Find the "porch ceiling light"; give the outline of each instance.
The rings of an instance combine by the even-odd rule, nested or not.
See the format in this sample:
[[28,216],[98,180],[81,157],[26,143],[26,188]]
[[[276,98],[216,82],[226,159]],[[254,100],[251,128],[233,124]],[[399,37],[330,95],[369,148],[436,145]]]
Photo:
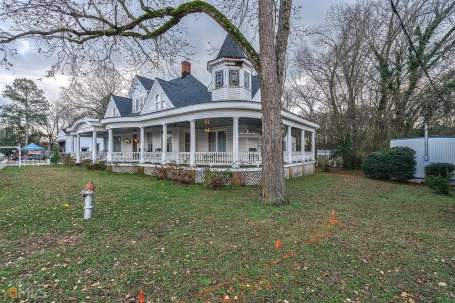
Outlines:
[[203,130],[207,133],[209,133],[210,132],[210,128],[206,128]]
[[208,119],[204,119],[204,125],[209,125],[210,124],[210,120]]

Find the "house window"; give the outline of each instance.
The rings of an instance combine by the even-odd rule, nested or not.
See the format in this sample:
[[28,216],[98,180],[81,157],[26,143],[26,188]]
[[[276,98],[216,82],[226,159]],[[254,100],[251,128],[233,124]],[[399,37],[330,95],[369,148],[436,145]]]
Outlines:
[[145,99],[146,98],[143,97],[135,99],[134,104],[134,111],[136,112],[140,112],[142,110],[144,103]]
[[165,108],[165,101],[162,97],[161,99],[161,109],[164,110]]
[[239,70],[229,70],[229,85],[232,86],[239,86]]
[[209,147],[209,152],[215,152],[217,151],[216,148],[217,147],[216,142],[216,132],[210,132],[208,133]]
[[167,137],[167,152],[172,152],[172,134],[168,134]]
[[113,141],[113,152],[121,152],[121,136],[114,136]]
[[210,132],[208,133],[209,147],[209,152],[226,152],[226,132],[222,131],[218,132]]
[[149,152],[153,152],[153,133],[147,133],[147,151]]
[[250,73],[246,71],[244,71],[244,88],[245,88],[249,89],[250,87]]
[[218,150],[216,151],[221,152],[226,152],[226,132],[218,132]]
[[224,75],[223,71],[221,70],[222,71],[217,71],[215,74],[215,88],[219,88],[223,87],[224,83],[223,75]]
[[113,117],[115,117],[119,116],[119,113],[117,107],[114,107],[113,110]]
[[159,108],[161,104],[161,97],[158,93],[155,98],[155,106],[156,110],[157,110],[161,109]]
[[191,139],[190,133],[185,133],[185,140],[184,138],[185,142],[184,140],[185,144],[185,152],[190,152],[190,143],[191,145],[190,140],[191,140],[190,137]]

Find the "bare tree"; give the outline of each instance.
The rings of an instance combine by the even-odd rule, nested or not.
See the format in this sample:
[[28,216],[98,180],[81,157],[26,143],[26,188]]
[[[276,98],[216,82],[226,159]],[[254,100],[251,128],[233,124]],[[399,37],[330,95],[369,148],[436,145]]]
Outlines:
[[146,62],[152,62],[152,66],[162,68],[162,63],[172,63],[184,48],[185,40],[177,25],[184,17],[192,14],[203,13],[210,17],[229,33],[242,48],[261,78],[263,141],[263,174],[262,199],[264,203],[279,205],[286,202],[282,153],[281,97],[284,80],[286,55],[290,30],[292,0],[258,0],[256,10],[255,1],[222,1],[227,6],[237,2],[242,12],[257,12],[260,50],[259,54],[241,31],[241,22],[248,14],[237,14],[237,18],[229,19],[229,13],[224,13],[217,7],[205,1],[188,1],[173,8],[172,1],[139,0],[131,1],[118,0],[114,1],[88,0],[84,1],[52,0],[5,0],[0,7],[0,15],[12,25],[12,31],[3,30],[0,34],[0,42],[5,61],[14,52],[13,45],[18,39],[33,38],[43,44],[43,50],[49,53],[57,53],[59,59],[52,72],[69,65],[73,73],[94,64],[105,64],[123,57],[131,65],[142,65]]
[[117,70],[111,67],[104,66],[95,72],[81,75],[73,80],[68,87],[63,89],[62,95],[64,106],[76,116],[87,116],[99,118],[103,117],[110,99],[111,94],[112,95],[118,94],[127,89],[127,81]]
[[[455,46],[455,2],[446,0],[406,0],[396,1],[399,12],[417,50],[417,57],[410,49],[409,43],[398,19],[392,12],[389,1],[363,0],[353,4],[336,6],[331,9],[323,25],[313,30],[307,45],[299,51],[295,61],[298,71],[305,80],[305,86],[312,86],[312,94],[305,95],[317,97],[317,120],[321,125],[321,133],[325,134],[323,139],[334,140],[331,145],[350,146],[352,163],[361,155],[387,146],[391,137],[406,135],[421,127],[424,119],[438,125],[450,125],[453,99],[455,88],[452,81]],[[426,76],[425,71],[429,73],[436,85],[437,93]],[[301,93],[301,86],[294,86],[294,95]],[[307,107],[307,99],[299,98],[302,107]],[[327,132],[333,132],[333,136]]]

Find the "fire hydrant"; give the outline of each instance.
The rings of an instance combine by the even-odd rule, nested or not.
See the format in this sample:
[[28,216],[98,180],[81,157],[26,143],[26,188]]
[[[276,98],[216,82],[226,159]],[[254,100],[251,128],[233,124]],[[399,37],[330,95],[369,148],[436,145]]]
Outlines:
[[92,218],[93,217],[94,205],[94,197],[95,185],[91,182],[93,181],[89,181],[86,185],[84,190],[81,191],[81,196],[85,198],[84,207],[84,219],[87,220]]

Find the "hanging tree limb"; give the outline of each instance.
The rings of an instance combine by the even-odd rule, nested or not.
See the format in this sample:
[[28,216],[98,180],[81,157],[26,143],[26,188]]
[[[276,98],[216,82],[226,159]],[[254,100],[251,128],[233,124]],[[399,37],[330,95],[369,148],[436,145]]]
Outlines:
[[[67,4],[69,11],[52,4],[40,8],[48,9],[50,13],[65,16],[78,25],[76,28],[70,26],[71,22],[60,26],[38,29],[34,28],[20,32],[16,34],[12,34],[5,32],[0,32],[0,45],[6,45],[17,40],[27,38],[42,38],[48,40],[65,40],[72,43],[81,44],[94,39],[105,37],[129,37],[141,40],[157,39],[178,24],[185,17],[192,14],[201,13],[208,15],[227,32],[241,47],[258,72],[261,68],[259,54],[241,32],[225,15],[212,5],[206,2],[198,0],[187,2],[175,7],[166,7],[159,9],[153,9],[147,6],[141,1],[141,15],[135,16],[130,12],[126,6],[125,1],[117,0],[124,13],[128,18],[121,24],[117,24],[117,20],[110,20],[101,14],[99,9],[92,3],[96,8],[98,15],[89,14],[84,10],[79,10]],[[155,22],[164,21],[150,30],[146,22]],[[98,22],[91,27],[83,22],[90,21]],[[1,15],[8,17],[14,13],[8,12],[3,12]],[[27,12],[30,8],[25,5],[22,12]],[[117,15],[117,7],[114,8],[115,15]]]

